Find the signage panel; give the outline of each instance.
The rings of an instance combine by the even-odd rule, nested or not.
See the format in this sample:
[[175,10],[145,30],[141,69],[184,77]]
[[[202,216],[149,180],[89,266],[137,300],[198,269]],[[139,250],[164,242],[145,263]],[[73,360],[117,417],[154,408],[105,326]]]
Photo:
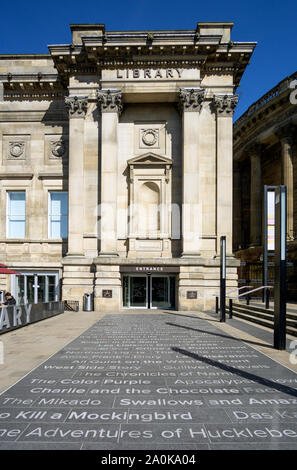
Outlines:
[[7,307],[3,306],[0,309],[0,334],[19,328],[38,321],[43,320],[56,315],[64,312],[64,301],[54,301],[54,302],[34,304],[29,304],[17,306],[11,306]]
[[166,81],[189,80],[200,80],[200,70],[197,68],[191,68],[187,69],[179,68],[156,68],[142,68],[106,70],[102,70],[102,80],[105,81],[151,81]]
[[273,190],[268,190],[267,193],[267,217],[266,221],[267,227],[267,248],[270,252],[275,250],[275,191]]
[[120,272],[129,273],[145,273],[149,274],[166,273],[177,273],[181,270],[179,266],[120,266]]

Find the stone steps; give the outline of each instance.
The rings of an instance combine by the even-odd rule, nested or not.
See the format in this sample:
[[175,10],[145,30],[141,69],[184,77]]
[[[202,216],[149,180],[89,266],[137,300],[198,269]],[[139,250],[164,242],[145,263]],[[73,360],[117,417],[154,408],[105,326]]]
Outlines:
[[[265,309],[265,308],[248,305],[249,306],[238,303],[233,303],[232,312],[233,310],[233,316],[236,317],[273,329],[274,327],[274,311]],[[287,313],[286,326],[286,333],[297,337],[297,313]],[[226,312],[229,312],[229,306],[227,303],[226,308]]]

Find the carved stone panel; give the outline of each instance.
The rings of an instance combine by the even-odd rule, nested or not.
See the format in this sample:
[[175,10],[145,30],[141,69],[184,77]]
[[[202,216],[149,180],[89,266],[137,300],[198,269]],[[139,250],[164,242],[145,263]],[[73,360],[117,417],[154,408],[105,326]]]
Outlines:
[[7,162],[8,164],[12,164],[20,162],[23,164],[29,159],[30,135],[3,135],[3,163]]
[[68,159],[68,135],[54,134],[45,134],[45,163],[50,164],[65,163]]
[[149,151],[153,149],[162,154],[166,154],[166,137],[165,122],[135,122],[135,153],[143,153],[145,150]]

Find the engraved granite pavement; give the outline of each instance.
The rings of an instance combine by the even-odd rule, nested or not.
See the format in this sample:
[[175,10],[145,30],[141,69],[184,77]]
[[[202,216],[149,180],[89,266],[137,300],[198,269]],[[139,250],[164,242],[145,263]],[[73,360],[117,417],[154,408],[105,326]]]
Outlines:
[[0,395],[0,449],[147,449],[156,450],[160,449],[183,450],[202,449],[297,449],[297,374],[274,361],[251,346],[221,331],[213,321],[189,315],[155,314],[125,314],[108,314],[65,347],[10,388]]

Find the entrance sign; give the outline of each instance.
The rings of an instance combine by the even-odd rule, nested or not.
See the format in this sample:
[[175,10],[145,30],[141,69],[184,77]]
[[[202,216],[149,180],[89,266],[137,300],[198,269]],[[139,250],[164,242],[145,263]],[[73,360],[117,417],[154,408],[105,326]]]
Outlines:
[[287,197],[286,186],[281,186],[276,189],[275,196],[276,233],[275,268],[274,304],[274,347],[279,350],[284,350],[286,347],[286,248],[287,216],[287,212],[286,208],[287,204]]
[[124,265],[120,266],[120,272],[126,273],[145,273],[149,274],[162,273],[179,273],[180,271],[180,267],[178,266],[122,266]]

